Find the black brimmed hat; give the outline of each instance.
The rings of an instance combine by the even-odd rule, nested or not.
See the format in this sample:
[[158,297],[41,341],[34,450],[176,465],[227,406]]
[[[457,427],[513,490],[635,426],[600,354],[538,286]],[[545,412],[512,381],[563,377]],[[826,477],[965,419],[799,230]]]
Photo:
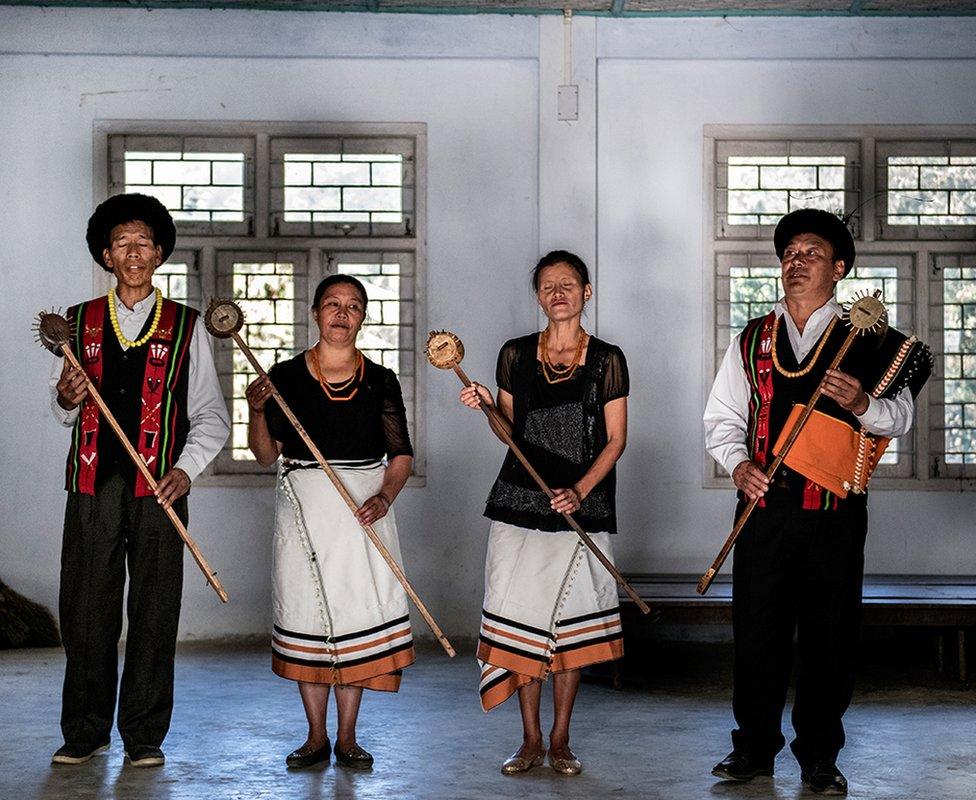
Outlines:
[[793,238],[802,234],[814,234],[828,241],[832,247],[834,260],[843,261],[845,268],[844,277],[848,274],[853,266],[856,252],[853,236],[843,220],[830,212],[818,209],[807,208],[794,211],[784,216],[776,226],[774,234],[774,244],[777,257],[781,260],[786,247]]
[[100,204],[89,219],[86,237],[89,250],[94,260],[106,270],[111,271],[103,260],[103,251],[110,247],[110,236],[113,229],[118,225],[134,221],[144,222],[152,230],[154,243],[162,249],[162,262],[166,261],[174,249],[176,234],[175,224],[171,215],[164,205],[156,198],[148,195],[136,193],[114,195]]

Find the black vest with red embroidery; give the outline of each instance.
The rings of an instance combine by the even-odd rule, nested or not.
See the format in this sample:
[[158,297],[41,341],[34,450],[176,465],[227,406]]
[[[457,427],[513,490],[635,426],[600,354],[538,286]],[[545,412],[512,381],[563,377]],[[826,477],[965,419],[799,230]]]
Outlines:
[[[739,343],[742,361],[750,386],[747,443],[752,459],[765,468],[774,459],[772,448],[785,425],[794,404],[805,405],[812,396],[850,331],[840,318],[821,337],[802,362],[798,364],[783,321],[777,325],[775,313],[750,320],[741,333]],[[884,382],[884,390],[875,396],[891,399],[908,386],[915,397],[931,373],[931,355],[926,346],[918,342],[906,347],[909,340],[895,329],[889,327],[883,336],[869,334],[858,336],[838,368],[860,381],[865,392],[871,393],[894,363],[898,364],[897,378]],[[867,494],[850,494],[843,499],[782,464],[773,479],[774,485],[783,486],[808,510],[835,510],[845,506],[865,503]],[[821,396],[816,405],[816,410],[839,420],[857,430],[861,426],[856,417],[827,396]],[[773,362],[773,347],[780,369]]]
[[[157,480],[173,467],[185,444],[189,429],[187,402],[189,375],[189,349],[197,316],[196,310],[164,298],[159,325],[149,341],[139,346],[123,349],[111,325],[107,300],[104,296],[68,309],[67,315],[73,331],[72,348],[126,435]],[[98,487],[111,474],[121,475],[137,498],[153,495],[147,482],[135,466],[90,396],[83,404],[74,428],[66,469],[66,490],[93,495]],[[155,313],[154,309],[139,335],[138,339],[148,331]]]

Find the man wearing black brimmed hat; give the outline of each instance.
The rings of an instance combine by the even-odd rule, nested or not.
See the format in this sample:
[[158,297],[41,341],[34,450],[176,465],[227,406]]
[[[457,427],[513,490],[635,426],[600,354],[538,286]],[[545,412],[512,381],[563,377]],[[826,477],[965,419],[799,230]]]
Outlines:
[[118,727],[129,763],[142,768],[164,764],[161,745],[169,727],[173,702],[173,668],[182,589],[183,542],[162,509],[171,506],[185,523],[190,483],[221,450],[229,432],[229,420],[204,328],[195,310],[162,297],[152,283],[153,273],[173,252],[176,231],[171,215],[157,199],[142,194],[120,194],[100,204],[88,222],[87,241],[93,259],[117,278],[115,290],[69,309],[73,351],[158,483],[155,496],[85,390],[84,376],[65,362],[52,380],[52,407],[58,420],[73,430],[67,465],[67,502],[63,537],[59,610],[66,662],[61,721],[65,744],[51,757],[55,764],[80,764],[108,748],[116,702],[118,646],[122,623],[122,599],[128,566],[128,631],[119,698]]
[[[733,751],[712,770],[715,776],[737,782],[773,773],[774,758],[785,744],[780,724],[790,681],[796,632],[799,667],[792,718],[796,736],[790,746],[800,765],[801,779],[816,793],[846,795],[847,781],[835,763],[845,740],[842,719],[853,693],[855,652],[858,642],[865,539],[867,526],[865,485],[890,438],[908,433],[914,421],[914,399],[930,374],[931,356],[924,345],[889,328],[884,334],[859,336],[837,370],[827,369],[849,333],[834,295],[837,282],[850,272],[855,258],[854,239],[842,220],[825,211],[804,208],[782,217],[773,238],[785,295],[768,315],[749,321],[727,350],[706,405],[704,417],[707,452],[729,472],[738,491],[736,518],[750,499],[760,502],[736,540],[733,570],[733,629],[735,644],[733,711],[738,726],[732,733]],[[781,468],[769,479],[765,470],[820,382],[824,380],[823,395]]]

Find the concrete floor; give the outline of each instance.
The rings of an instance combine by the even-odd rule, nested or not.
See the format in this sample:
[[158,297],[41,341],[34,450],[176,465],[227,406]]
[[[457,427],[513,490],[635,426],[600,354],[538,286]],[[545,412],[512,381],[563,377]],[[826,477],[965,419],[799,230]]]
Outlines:
[[[149,798],[156,800],[195,798],[310,798],[485,800],[489,798],[679,798],[685,800],[724,798],[814,798],[800,787],[798,769],[786,750],[779,756],[776,779],[758,779],[747,785],[719,784],[709,774],[710,767],[727,752],[731,722],[727,664],[672,661],[620,693],[600,684],[583,685],[575,714],[573,744],[586,769],[578,779],[558,776],[545,766],[517,779],[499,775],[498,765],[519,743],[518,709],[514,699],[487,716],[481,712],[476,693],[477,669],[470,655],[451,662],[439,652],[423,651],[418,664],[407,670],[399,696],[367,693],[360,721],[360,742],[377,757],[373,773],[357,774],[331,766],[303,771],[286,771],[282,758],[304,739],[304,719],[296,687],[270,673],[268,652],[262,648],[183,648],[177,660],[176,707],[170,734],[164,745],[168,763],[162,769],[138,770],[123,766],[122,748],[116,736],[109,752],[80,767],[51,767],[48,757],[61,743],[57,719],[63,658],[59,650],[0,651],[0,800],[87,800],[91,798]],[[848,742],[839,763],[850,779],[851,798],[971,800],[976,796],[976,693],[946,681],[929,680],[927,688],[899,688],[883,677],[861,689],[847,718]]]

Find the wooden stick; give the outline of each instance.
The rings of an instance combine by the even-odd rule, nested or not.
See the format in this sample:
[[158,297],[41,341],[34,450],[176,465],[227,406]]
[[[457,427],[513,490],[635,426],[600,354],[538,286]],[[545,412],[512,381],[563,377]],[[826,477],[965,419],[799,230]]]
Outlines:
[[[156,491],[157,483],[143,459],[134,448],[100,394],[78,361],[70,347],[65,341],[61,348],[61,353],[71,366],[81,371],[85,378],[87,389],[131,459],[146,481],[152,491]],[[185,526],[171,506],[163,506],[163,510],[174,526],[209,583],[222,601],[228,602],[228,596],[213,570],[188,532]]]
[[[697,591],[701,596],[706,593],[718,571],[723,565],[743,528],[759,501],[753,498],[747,505],[736,521],[733,529],[713,563],[701,577],[697,586]],[[771,479],[781,465],[813,411],[816,404],[821,396],[826,378],[825,374],[796,422],[779,454],[765,471],[766,479]],[[836,370],[859,334],[859,330],[855,327],[850,332],[827,370]]]
[[[267,378],[271,387],[272,395],[285,415],[347,505],[354,514],[359,507],[337,475],[268,377],[266,372],[257,360],[246,343],[236,330],[230,334],[259,376]],[[449,656],[455,657],[455,651],[409,582],[403,571],[371,525],[359,522],[362,528],[385,561]]]
[[[563,517],[580,538],[584,544],[597,558],[618,584],[644,614],[650,614],[651,610],[617,569],[583,529],[571,514],[561,511]],[[494,420],[503,439],[539,487],[551,500],[555,494],[541,476],[534,468],[517,445],[507,430],[507,426],[493,406],[489,405],[476,393],[481,409],[489,419]],[[453,369],[465,386],[469,387],[473,384],[458,363],[453,363]]]

